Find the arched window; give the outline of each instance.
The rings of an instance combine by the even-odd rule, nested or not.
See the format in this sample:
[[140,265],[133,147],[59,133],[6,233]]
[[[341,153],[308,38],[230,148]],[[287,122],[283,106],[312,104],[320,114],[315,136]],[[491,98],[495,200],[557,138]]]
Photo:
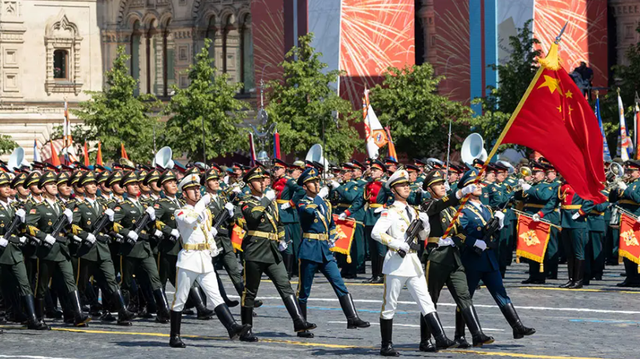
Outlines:
[[54,79],[59,80],[69,80],[68,73],[68,50],[54,50],[54,66],[53,70],[54,74]]
[[133,31],[132,33],[130,46],[131,52],[131,67],[130,65],[131,76],[135,79],[139,81],[134,92],[135,96],[139,95],[140,89],[140,49],[141,37],[140,22],[136,21],[133,26]]
[[206,38],[211,40],[211,43],[209,49],[209,57],[214,60],[213,64],[215,67],[215,63],[216,55],[215,57],[216,49],[216,32],[217,30],[215,22],[215,16],[211,16],[209,20],[206,32]]
[[241,80],[240,77],[240,38],[237,27],[235,25],[235,19],[233,15],[229,15],[226,19],[224,28],[223,47],[223,51],[222,72],[229,74],[229,81],[232,83],[236,83]]
[[157,28],[157,23],[154,19],[149,25],[146,35],[146,40],[145,44],[146,48],[146,59],[145,63],[146,79],[146,93],[153,94],[157,94],[159,89],[156,88],[158,83],[158,66],[157,59],[158,53],[162,50],[157,48],[162,46],[161,39],[157,38],[160,32]]
[[172,85],[175,84],[175,65],[174,60],[175,50],[175,46],[172,35],[169,29],[170,20],[168,20],[162,33],[162,53],[158,55],[162,57],[163,72],[162,77],[163,88],[162,95],[166,97],[167,96]]
[[242,22],[241,33],[241,47],[240,66],[241,78],[244,86],[241,92],[246,93],[255,87],[253,49],[253,42],[251,24],[251,14],[246,14]]

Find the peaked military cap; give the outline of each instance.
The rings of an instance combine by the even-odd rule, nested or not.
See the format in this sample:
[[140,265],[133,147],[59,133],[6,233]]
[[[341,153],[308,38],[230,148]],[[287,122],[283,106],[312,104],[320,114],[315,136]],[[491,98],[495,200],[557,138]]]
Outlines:
[[96,180],[98,184],[106,182],[109,176],[110,176],[110,172],[106,171],[101,171],[103,172],[98,172],[97,176],[96,174]]
[[39,172],[34,171],[29,174],[25,180],[25,187],[29,187],[33,185],[38,185],[41,175]]
[[419,168],[416,166],[411,164],[407,164],[405,167],[408,172],[419,172]]
[[291,168],[296,169],[304,170],[305,168],[305,162],[300,160],[295,160],[297,161],[294,161],[291,167]]
[[426,166],[426,162],[423,161],[418,159],[414,159],[413,161],[415,166],[419,167],[423,167]]
[[[56,178],[56,185],[65,184],[71,185],[73,178],[66,172],[62,172],[58,174]],[[77,179],[76,179],[74,183],[77,182],[78,182],[79,178]]]
[[358,167],[363,171],[367,170],[366,169],[366,165],[354,159],[350,162],[355,166],[353,167]]
[[11,180],[10,176],[6,173],[2,172],[1,174],[0,172],[0,186],[5,185],[9,185],[11,181]]
[[392,158],[388,158],[386,159],[385,160],[385,164],[386,166],[399,165],[399,162]]
[[135,172],[137,171],[128,171],[123,174],[121,179],[120,182],[120,186],[123,187],[127,185],[132,183],[139,182],[139,178],[137,173]]
[[477,158],[473,160],[472,167],[477,169],[481,169],[484,166],[485,162]]
[[377,159],[371,161],[371,169],[376,168],[382,171],[386,171],[387,169],[385,164],[381,161]]
[[50,183],[55,183],[57,175],[54,171],[47,171],[39,178],[38,183],[38,187],[40,188],[44,187],[45,184]]
[[468,185],[473,183],[478,175],[479,171],[477,169],[473,168],[466,172],[461,178],[458,186],[460,189],[465,187]]
[[158,181],[160,177],[160,172],[156,169],[155,169],[151,171],[144,177],[143,182],[144,185],[148,185],[152,182]]
[[123,176],[123,174],[121,171],[117,170],[117,171],[112,172],[108,177],[106,181],[106,185],[109,186],[113,186],[113,184],[120,183],[121,180]]
[[253,180],[264,178],[268,177],[268,175],[263,168],[262,168],[258,166],[251,168],[243,177],[243,182],[248,183]]
[[637,170],[635,169],[640,169],[640,160],[629,160],[625,162],[624,165],[631,169]]
[[83,173],[83,174],[80,178],[78,184],[79,186],[83,186],[89,183],[94,182],[98,182],[95,175],[92,171],[87,171]]
[[25,181],[27,178],[27,174],[23,173],[20,173],[16,175],[16,176],[11,182],[11,188],[15,189],[16,188],[20,185],[25,185]]
[[277,158],[273,160],[273,165],[274,169],[276,167],[285,168],[285,169],[289,167],[289,165],[285,162]]
[[185,173],[185,177],[186,176],[193,174],[200,175],[201,173],[199,168],[197,167],[192,167],[188,169],[187,169]]
[[446,182],[445,181],[445,179],[441,171],[437,170],[432,170],[427,174],[423,183],[423,189],[425,190],[432,185],[433,185]]
[[177,181],[177,178],[175,172],[169,169],[168,169],[161,174],[158,179],[158,185],[161,185],[168,181],[175,180]]
[[72,185],[76,185],[79,181],[83,174],[87,172],[83,171],[76,171],[70,176],[69,177],[69,184]]
[[189,174],[184,177],[181,181],[179,185],[179,191],[183,191],[188,188],[198,186],[199,188],[200,184],[200,179],[199,175],[195,174]]
[[217,180],[220,178],[220,174],[219,173],[215,168],[210,168],[212,169],[208,169],[204,174],[203,179],[202,177],[203,184],[210,180]]
[[532,171],[532,173],[539,172],[541,172],[545,170],[545,166],[540,163],[535,161],[531,161],[529,165]]
[[409,176],[407,171],[405,170],[399,170],[395,172],[394,173],[386,183],[385,186],[390,189],[397,185],[407,183],[409,183]]
[[315,180],[319,180],[320,179],[319,175],[319,171],[315,168],[308,168],[300,175],[297,181],[297,184],[301,186],[305,183]]

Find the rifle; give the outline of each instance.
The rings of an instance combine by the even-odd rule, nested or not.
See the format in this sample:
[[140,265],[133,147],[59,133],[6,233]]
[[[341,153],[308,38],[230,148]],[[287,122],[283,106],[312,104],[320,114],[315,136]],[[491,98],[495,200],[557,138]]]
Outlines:
[[57,240],[58,242],[60,233],[70,224],[68,218],[63,212],[58,218],[52,227],[53,229],[51,235],[52,237],[56,238],[56,242]]
[[[140,232],[151,222],[151,218],[149,214],[145,211],[143,214],[136,223],[136,225],[133,231],[138,235],[140,235]],[[127,242],[132,245],[136,243],[135,242],[131,240],[131,239],[127,237]]]
[[[110,222],[109,217],[104,213],[98,220],[95,226],[93,231],[91,232],[96,238],[96,240],[100,240],[99,235],[106,227]],[[89,250],[95,246],[95,242],[92,244],[84,240],[78,248],[76,252],[76,257],[81,256],[82,251],[84,246]],[[107,244],[108,242],[100,241]]]
[[21,221],[20,217],[16,216],[13,219],[13,220],[5,232],[4,236],[2,237],[8,241],[13,234],[18,228],[21,222]]
[[[418,215],[410,224],[405,234],[405,243],[409,244],[410,248],[415,250],[419,250],[419,246],[415,241],[418,236],[419,232],[423,230],[423,224]],[[403,250],[398,250],[397,254],[404,258],[407,253]]]

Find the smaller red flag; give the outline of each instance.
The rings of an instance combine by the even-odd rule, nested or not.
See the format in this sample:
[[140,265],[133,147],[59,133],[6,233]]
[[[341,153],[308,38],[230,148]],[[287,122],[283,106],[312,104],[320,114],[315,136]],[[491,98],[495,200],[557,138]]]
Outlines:
[[129,160],[129,158],[126,152],[124,145],[124,143],[121,143],[121,157],[126,159]]
[[104,164],[103,163],[101,147],[101,142],[98,143],[98,148],[96,160],[96,165],[98,165],[103,166]]
[[356,222],[355,220],[351,219],[340,220],[338,215],[334,214],[333,217],[335,223],[336,229],[336,237],[334,245],[329,251],[340,253],[347,256],[347,263],[351,263],[352,261],[350,254],[351,247],[354,235],[355,234]]
[[60,160],[54,146],[53,141],[50,141],[51,153],[50,163],[54,166],[58,167],[61,166]]
[[237,251],[243,251],[242,248],[242,242],[246,234],[246,230],[245,232],[239,225],[235,224],[233,228],[231,236],[231,240],[233,248]]
[[543,263],[550,237],[550,232],[551,228],[549,224],[544,222],[536,222],[530,217],[520,214],[518,216],[518,231],[516,257],[518,261],[521,256],[541,264],[540,265],[540,272],[544,272]]
[[635,217],[622,213],[620,217],[619,255],[620,259],[625,258],[637,264],[638,266],[638,273],[640,273],[640,243],[638,239],[640,236],[640,223],[638,223]]
[[88,167],[89,166],[90,166],[88,150],[86,141],[85,141],[83,149],[84,161],[84,165]]

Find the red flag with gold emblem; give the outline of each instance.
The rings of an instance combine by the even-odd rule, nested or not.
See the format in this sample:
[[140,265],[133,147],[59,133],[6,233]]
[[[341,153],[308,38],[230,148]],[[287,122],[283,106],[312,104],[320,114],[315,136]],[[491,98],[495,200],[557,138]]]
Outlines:
[[540,265],[540,272],[544,272],[543,263],[550,237],[550,231],[551,229],[550,224],[542,221],[536,222],[530,217],[520,214],[518,216],[518,231],[516,255],[518,262],[520,257],[526,258],[541,264]]
[[597,204],[607,200],[601,192],[605,178],[603,158],[603,141],[598,122],[594,112],[578,87],[559,63],[557,44],[553,44],[547,57],[539,60],[541,66],[508,123],[502,137],[498,142],[503,144],[510,143],[528,147],[538,152],[551,162],[558,171],[582,198],[592,201]]
[[242,227],[236,224],[234,224],[231,235],[231,241],[233,248],[237,251],[243,251],[242,248],[242,242],[246,234],[246,231],[242,229]]
[[334,247],[331,248],[330,251],[339,253],[343,254],[347,256],[347,264],[352,262],[350,254],[351,247],[354,235],[355,234],[356,222],[355,220],[351,219],[340,220],[338,215],[334,214],[333,219],[336,227],[336,231]]
[[625,258],[637,264],[638,264],[638,273],[640,273],[640,244],[638,238],[640,238],[640,225],[635,217],[622,213],[620,217],[620,227],[619,250],[619,255],[620,259]]

